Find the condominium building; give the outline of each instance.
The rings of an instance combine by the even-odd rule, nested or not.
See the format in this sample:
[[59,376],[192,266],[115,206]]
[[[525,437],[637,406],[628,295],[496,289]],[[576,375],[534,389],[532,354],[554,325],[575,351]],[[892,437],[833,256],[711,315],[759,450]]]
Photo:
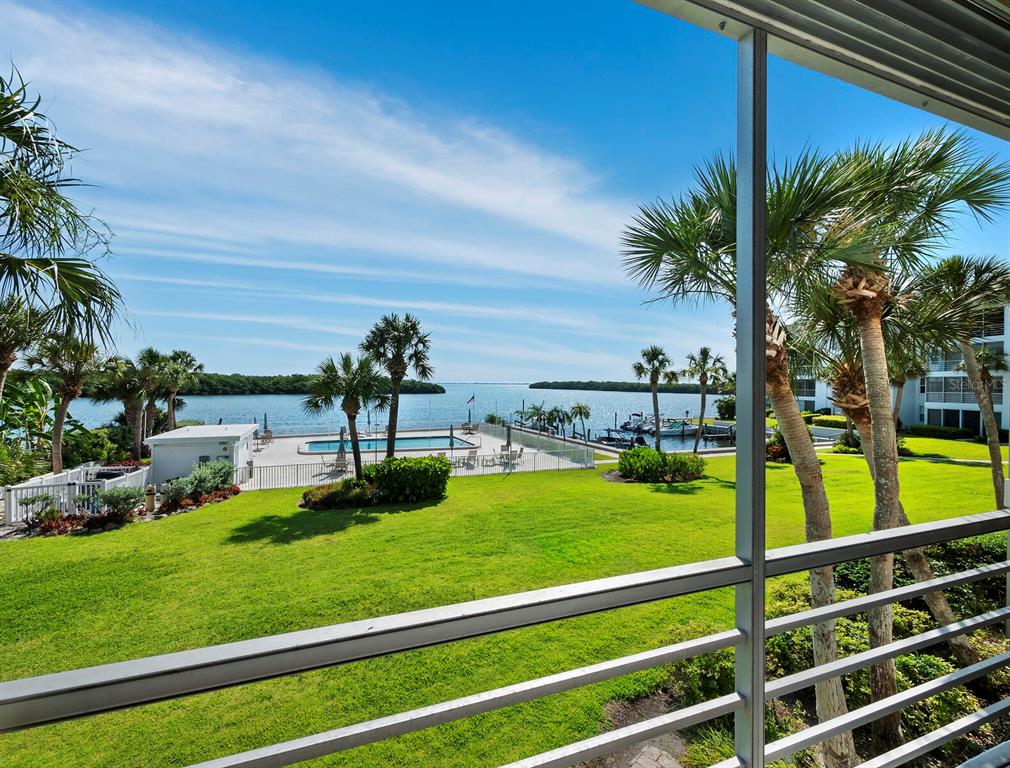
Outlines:
[[[927,375],[907,382],[902,397],[900,417],[904,425],[927,424],[968,429],[977,434],[982,434],[983,427],[976,394],[972,388],[965,372],[961,370],[962,356],[959,351],[936,352],[927,362]],[[973,343],[976,347],[985,346],[1002,355],[1010,351],[1010,304],[988,314],[980,321]],[[795,393],[801,409],[810,411],[831,407],[833,411],[830,382],[818,379],[810,366],[795,367]],[[1010,372],[998,371],[993,373],[993,403],[1001,429],[1010,429],[1010,410],[1004,401],[1004,390],[1010,390]]]

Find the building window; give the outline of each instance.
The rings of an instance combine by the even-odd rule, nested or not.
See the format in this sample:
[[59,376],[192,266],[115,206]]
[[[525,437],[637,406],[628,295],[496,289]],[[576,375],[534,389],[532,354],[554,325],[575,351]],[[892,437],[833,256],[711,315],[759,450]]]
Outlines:
[[976,327],[976,336],[981,337],[1003,336],[1005,331],[1003,307],[986,313],[979,321]]
[[960,428],[961,424],[961,411],[956,409],[943,409],[943,426],[955,428]]
[[925,394],[927,390],[926,387],[926,377],[921,377],[919,383],[919,390],[920,394]]
[[796,396],[799,398],[803,397],[810,398],[815,397],[816,393],[816,380],[811,378],[804,378],[796,380]]
[[928,409],[928,419],[927,423],[931,425],[938,426],[942,424],[942,412],[938,409]]

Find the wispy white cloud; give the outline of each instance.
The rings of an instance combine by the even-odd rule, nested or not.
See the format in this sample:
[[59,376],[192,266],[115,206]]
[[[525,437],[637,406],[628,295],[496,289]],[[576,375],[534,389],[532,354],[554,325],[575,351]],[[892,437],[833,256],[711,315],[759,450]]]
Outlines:
[[[216,323],[237,324],[247,323],[289,328],[360,339],[365,329],[358,327],[353,328],[349,327],[336,326],[329,322],[324,322],[311,318],[269,315],[244,315],[231,312],[180,311],[140,309],[135,314],[148,317],[211,321]],[[257,337],[250,341],[259,341]]]
[[599,279],[612,272],[618,232],[629,206],[600,192],[600,180],[576,160],[538,147],[500,127],[469,117],[420,112],[390,95],[311,72],[225,51],[134,20],[81,13],[54,15],[17,4],[0,5],[0,20],[19,66],[56,98],[61,130],[92,150],[85,160],[88,176],[107,187],[102,213],[111,201],[127,227],[245,246],[313,244],[328,248],[378,251],[428,261],[477,263],[491,269],[558,275],[559,261],[579,268],[570,279]]

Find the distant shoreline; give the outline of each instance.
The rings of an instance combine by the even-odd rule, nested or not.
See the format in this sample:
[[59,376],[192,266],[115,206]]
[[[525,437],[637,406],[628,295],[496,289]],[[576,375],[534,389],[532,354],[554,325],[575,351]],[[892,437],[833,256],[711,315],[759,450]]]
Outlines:
[[[302,395],[308,393],[308,384],[313,376],[306,374],[262,375],[199,373],[195,384],[180,390],[179,396],[210,395]],[[405,379],[400,385],[400,393],[404,395],[417,394],[445,394],[446,390],[441,384]],[[83,395],[88,398],[89,392],[86,387]]]
[[[651,388],[648,382],[596,381],[540,381],[529,384],[529,389],[570,390],[650,393]],[[676,384],[660,384],[657,390],[661,393],[700,394],[700,388],[698,384],[690,383]],[[709,388],[708,393],[716,395],[731,395],[733,392]]]

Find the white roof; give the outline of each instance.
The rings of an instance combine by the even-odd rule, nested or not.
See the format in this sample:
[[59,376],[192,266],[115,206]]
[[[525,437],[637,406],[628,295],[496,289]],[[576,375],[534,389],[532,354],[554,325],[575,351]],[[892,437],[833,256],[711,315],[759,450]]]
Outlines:
[[236,441],[251,435],[258,429],[258,425],[254,423],[238,424],[205,425],[187,426],[147,438],[144,443],[151,445],[164,443],[191,442]]

